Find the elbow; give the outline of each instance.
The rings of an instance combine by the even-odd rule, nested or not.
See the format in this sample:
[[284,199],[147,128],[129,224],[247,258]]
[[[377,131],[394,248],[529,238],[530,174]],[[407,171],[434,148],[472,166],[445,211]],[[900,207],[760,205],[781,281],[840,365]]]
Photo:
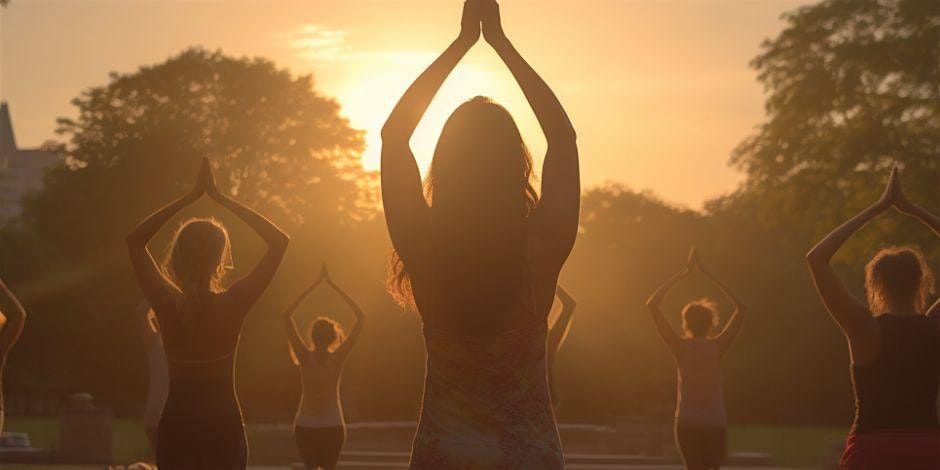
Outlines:
[[387,122],[382,128],[380,132],[380,137],[383,143],[383,144],[387,144],[399,142],[403,139],[401,137],[404,133],[400,126],[395,125],[391,122]]
[[290,241],[290,236],[286,233],[280,230],[278,230],[276,234],[270,242],[271,247],[279,251],[285,251],[289,245]]

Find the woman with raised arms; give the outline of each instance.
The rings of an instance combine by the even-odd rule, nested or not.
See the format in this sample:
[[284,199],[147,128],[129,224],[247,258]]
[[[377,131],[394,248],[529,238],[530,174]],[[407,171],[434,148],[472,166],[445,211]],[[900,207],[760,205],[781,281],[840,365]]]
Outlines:
[[[547,317],[553,302],[558,277],[577,235],[580,194],[576,133],[554,93],[517,51],[502,30],[498,5],[492,0],[470,0],[465,3],[460,34],[405,92],[382,129],[382,190],[386,219],[394,251],[389,285],[393,294],[405,305],[415,308],[421,316],[427,352],[426,376],[419,424],[414,440],[410,465],[412,469],[514,468],[563,469],[564,461],[554,420],[546,374]],[[479,37],[481,33],[508,67],[534,111],[548,144],[543,167],[541,196],[532,187],[532,160],[515,122],[505,108],[482,96],[461,104],[447,120],[439,138],[424,186],[408,141],[443,82]]]
[[[274,224],[256,212],[232,199],[217,189],[208,159],[202,163],[196,183],[191,191],[147,217],[126,237],[132,264],[145,297],[154,310],[163,340],[169,370],[169,390],[158,428],[156,459],[160,470],[193,469],[233,470],[246,468],[248,451],[241,411],[234,385],[234,363],[243,320],[271,281],[287,249],[289,237]],[[260,262],[245,276],[226,287],[221,283],[230,265],[230,244],[227,229],[214,219],[189,219],[177,230],[162,266],[157,264],[147,247],[148,242],[176,214],[199,199],[204,194],[235,214],[260,235],[268,247]]]

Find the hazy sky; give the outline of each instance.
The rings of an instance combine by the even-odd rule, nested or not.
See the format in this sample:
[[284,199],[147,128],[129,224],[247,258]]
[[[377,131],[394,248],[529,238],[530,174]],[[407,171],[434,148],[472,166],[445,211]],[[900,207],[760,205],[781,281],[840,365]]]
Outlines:
[[[763,118],[763,91],[748,63],[758,52],[761,41],[778,33],[784,25],[779,15],[808,1],[704,1],[648,2],[563,0],[549,1],[502,0],[503,28],[530,63],[556,91],[578,130],[584,185],[589,186],[617,180],[636,190],[651,190],[669,201],[697,208],[706,199],[733,189],[742,176],[726,165],[731,151]],[[106,84],[109,71],[131,72],[141,65],[160,62],[189,46],[198,45],[236,55],[264,56],[297,73],[314,73],[317,91],[338,98],[353,126],[367,131],[369,148],[363,158],[367,168],[378,167],[377,131],[405,88],[457,34],[461,1],[258,1],[218,2],[162,1],[64,2],[13,0],[6,10],[0,10],[0,97],[10,103],[19,145],[32,147],[54,136],[55,117],[73,115],[69,101],[87,87]],[[511,78],[492,51],[481,41],[445,85],[413,140],[417,158],[427,163],[444,119],[458,103],[475,95],[490,95],[511,109],[538,161],[546,146],[532,114]]]

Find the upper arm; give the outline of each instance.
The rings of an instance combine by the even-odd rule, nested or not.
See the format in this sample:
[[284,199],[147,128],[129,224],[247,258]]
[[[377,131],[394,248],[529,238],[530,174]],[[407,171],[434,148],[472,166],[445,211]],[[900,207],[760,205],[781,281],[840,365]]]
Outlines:
[[309,349],[299,334],[296,328],[296,325],[291,317],[284,317],[284,324],[289,346],[293,350],[294,356],[298,362],[303,362]]
[[429,208],[425,199],[419,169],[407,142],[396,138],[383,137],[381,173],[381,187],[384,211],[391,241],[395,248],[404,259],[414,251],[414,247],[424,229],[429,218]]
[[362,330],[363,322],[364,318],[359,318],[348,335],[335,351],[336,357],[343,361],[345,360],[351,350],[352,350],[359,338]]
[[740,332],[743,324],[744,310],[741,309],[734,312],[723,330],[715,339],[718,346],[720,354],[723,355],[728,349]]
[[678,358],[681,354],[683,347],[682,339],[678,336],[661,312],[656,306],[650,306],[649,309],[655,326],[660,336],[666,344],[674,358]]
[[541,196],[532,218],[536,233],[546,250],[545,254],[559,266],[563,264],[573,247],[578,230],[580,210],[580,183],[577,145],[573,140],[549,148],[543,167]]
[[247,312],[266,289],[275,275],[287,249],[288,240],[285,236],[284,240],[269,245],[264,255],[251,272],[233,283],[228,290],[228,294],[235,300],[244,307],[243,312]]
[[165,306],[170,302],[177,289],[163,274],[147,247],[145,242],[142,243],[128,238],[128,248],[132,266],[144,296],[149,304],[155,306]]
[[875,322],[868,308],[852,294],[832,268],[828,260],[817,260],[811,255],[807,257],[810,269],[817,291],[827,310],[840,327],[851,342],[860,340],[868,336]]

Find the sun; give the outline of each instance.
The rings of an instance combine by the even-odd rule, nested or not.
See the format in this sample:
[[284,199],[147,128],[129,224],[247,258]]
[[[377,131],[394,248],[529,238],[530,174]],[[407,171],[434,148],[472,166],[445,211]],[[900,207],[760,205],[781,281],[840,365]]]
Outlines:
[[[362,156],[363,167],[369,170],[379,169],[381,144],[380,131],[389,114],[403,93],[423,70],[436,58],[438,53],[398,51],[384,53],[371,64],[363,64],[360,70],[350,71],[349,77],[358,77],[348,82],[336,95],[352,127],[365,130],[366,148]],[[469,57],[458,65],[442,86],[419,125],[411,141],[411,146],[423,177],[429,168],[435,145],[447,118],[462,103],[478,95],[489,96],[510,110],[525,136],[533,128],[534,120],[521,92],[516,89],[511,75],[494,67],[483,58]]]

